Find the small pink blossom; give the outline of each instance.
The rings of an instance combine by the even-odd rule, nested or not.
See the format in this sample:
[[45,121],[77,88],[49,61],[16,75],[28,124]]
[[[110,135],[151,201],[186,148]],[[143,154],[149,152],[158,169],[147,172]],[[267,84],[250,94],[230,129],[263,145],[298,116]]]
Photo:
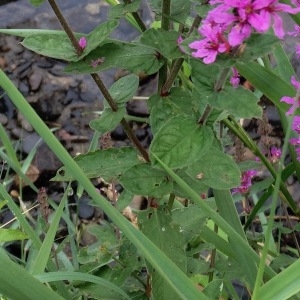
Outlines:
[[294,31],[288,32],[286,33],[291,36],[296,37],[300,35],[300,26],[296,24],[294,26]]
[[277,147],[273,146],[272,148],[271,146],[270,153],[270,158],[271,162],[275,163],[276,162],[280,160],[282,153],[281,149]]
[[[300,108],[300,101],[299,97],[298,99],[286,96],[283,96],[280,101],[283,102],[288,103],[286,104],[291,104],[291,106],[286,113],[286,115],[290,115],[294,114],[294,112],[299,106]],[[292,76],[291,81],[292,84],[296,90],[299,90],[300,88],[300,82],[297,81],[295,77],[296,76]]]
[[81,37],[79,40],[79,46],[80,46],[82,50],[86,48],[87,44],[87,41],[85,37]]
[[237,193],[246,194],[248,193],[250,188],[252,184],[252,178],[257,175],[257,171],[255,170],[248,170],[242,173],[241,184],[239,187],[232,189],[232,193]]
[[219,26],[212,27],[208,25],[201,28],[201,32],[205,33],[206,38],[202,40],[193,42],[189,44],[189,48],[197,50],[194,52],[192,52],[192,56],[198,58],[203,58],[203,63],[208,64],[213,63],[219,53],[223,53],[227,51],[229,46],[227,42],[222,37],[222,30]]
[[292,127],[292,128],[296,133],[300,134],[300,116],[295,116],[293,120]]

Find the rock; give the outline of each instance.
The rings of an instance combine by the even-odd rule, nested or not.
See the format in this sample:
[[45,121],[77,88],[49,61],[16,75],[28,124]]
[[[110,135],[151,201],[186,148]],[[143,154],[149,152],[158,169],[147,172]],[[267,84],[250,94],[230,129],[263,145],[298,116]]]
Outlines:
[[78,214],[81,219],[84,219],[89,220],[93,218],[95,211],[94,207],[89,204],[90,199],[91,200],[87,195],[84,195],[79,199],[78,204]]
[[43,73],[42,71],[38,69],[34,69],[29,78],[29,83],[31,90],[32,91],[36,91],[40,86],[42,82],[43,77]]
[[125,132],[124,131],[122,126],[120,125],[119,124],[111,134],[111,136],[112,138],[117,140],[120,141],[124,141],[127,137]]
[[17,118],[19,123],[23,129],[29,132],[32,132],[33,131],[33,127],[31,125],[23,115],[19,112],[18,111]]
[[38,142],[39,142],[40,138],[40,137],[37,133],[33,132],[34,133],[27,134],[24,138],[22,144],[22,151],[27,154],[31,151],[33,147],[35,147]]
[[146,137],[147,133],[148,132],[144,129],[142,128],[138,128],[135,130],[135,134],[137,138],[141,141]]
[[29,92],[29,88],[28,85],[23,82],[19,82],[18,88],[21,93],[26,96],[26,94],[27,96]]
[[148,112],[147,102],[144,100],[132,100],[134,101],[130,101],[127,105],[127,110],[129,115],[139,116],[141,117],[145,117],[149,116],[149,110]]
[[6,125],[8,123],[8,119],[4,114],[0,113],[0,122],[2,125]]

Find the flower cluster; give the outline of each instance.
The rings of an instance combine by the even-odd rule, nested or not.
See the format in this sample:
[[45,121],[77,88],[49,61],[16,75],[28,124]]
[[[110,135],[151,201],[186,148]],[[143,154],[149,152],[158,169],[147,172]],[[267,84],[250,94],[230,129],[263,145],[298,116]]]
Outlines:
[[[297,154],[297,158],[300,162],[300,116],[295,115],[293,121],[292,126],[292,130],[299,136],[296,138],[292,138],[290,139],[290,143],[295,146],[295,149]],[[286,115],[293,115],[295,114],[295,110],[300,107],[300,97],[294,98],[286,96],[284,96],[280,101],[291,105],[289,109],[286,113]],[[300,91],[300,83],[296,80],[295,76],[292,76],[291,81],[292,84],[297,91]]]
[[240,186],[233,189],[232,188],[232,193],[239,193],[244,195],[248,193],[250,188],[252,184],[252,178],[257,175],[257,171],[255,170],[248,170],[242,173],[241,183]]
[[[208,14],[206,18],[202,22],[199,32],[204,39],[195,41],[189,44],[190,49],[197,50],[192,53],[192,57],[201,58],[205,64],[213,63],[219,53],[230,52],[232,47],[240,46],[251,34],[254,31],[261,33],[268,31],[272,24],[276,36],[280,38],[284,37],[285,33],[282,26],[282,20],[279,14],[281,12],[286,12],[292,14],[300,12],[300,7],[294,8],[286,4],[282,4],[277,0],[210,0],[210,5],[216,5]],[[294,0],[293,4],[298,6]]]

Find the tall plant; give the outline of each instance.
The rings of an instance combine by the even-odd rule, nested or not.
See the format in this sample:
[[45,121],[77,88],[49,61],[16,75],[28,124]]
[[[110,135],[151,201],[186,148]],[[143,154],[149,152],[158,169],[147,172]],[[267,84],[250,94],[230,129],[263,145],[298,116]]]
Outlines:
[[[235,288],[237,279],[255,299],[287,299],[300,291],[300,277],[295,275],[300,260],[294,262],[281,273],[277,274],[284,266],[276,269],[272,265],[280,255],[272,238],[277,197],[299,218],[300,210],[286,186],[286,179],[293,174],[300,178],[299,149],[299,85],[292,67],[280,43],[285,35],[278,12],[293,14],[296,24],[300,9],[297,1],[227,1],[155,1],[149,0],[149,5],[159,20],[159,26],[147,28],[137,12],[141,1],[107,1],[112,5],[106,20],[87,35],[73,32],[55,0],[48,1],[64,30],[59,31],[4,29],[0,32],[24,37],[21,45],[39,54],[66,61],[66,73],[89,73],[105,99],[103,112],[100,117],[91,121],[90,126],[97,137],[113,131],[118,124],[122,125],[132,145],[128,147],[99,149],[71,157],[2,71],[0,71],[0,84],[10,98],[64,165],[52,180],[68,182],[76,181],[108,216],[114,224],[105,226],[94,226],[90,232],[98,238],[97,244],[81,249],[78,245],[71,270],[65,271],[49,259],[59,218],[63,216],[64,202],[56,210],[56,225],[49,229],[42,243],[1,185],[0,193],[16,216],[31,242],[31,253],[38,253],[32,261],[27,273],[9,259],[3,250],[0,254],[0,263],[3,268],[13,268],[16,278],[19,270],[32,290],[21,284],[16,292],[10,284],[12,277],[0,271],[0,292],[14,299],[18,293],[30,299],[45,292],[45,286],[36,282],[59,282],[44,295],[49,298],[75,298],[88,293],[97,298],[124,299],[209,299],[221,297],[238,297]],[[147,102],[153,139],[148,150],[142,146],[126,119],[126,105],[137,92],[140,72],[150,75],[158,73],[157,93],[150,95]],[[262,120],[261,133],[267,135],[266,124],[259,101],[262,94],[270,99],[280,114],[285,136],[282,152],[270,143],[266,144],[267,154],[262,152],[240,124],[241,119],[257,118]],[[124,188],[115,207],[99,194],[89,179],[99,177],[111,183],[119,182]],[[134,194],[148,197],[148,210],[138,212],[135,226],[119,213],[131,200]],[[257,214],[263,219],[264,204],[271,195],[272,203],[262,243],[253,238],[248,229]],[[140,31],[140,36],[130,43],[108,38],[119,25],[120,18],[125,18]],[[128,70],[130,74],[123,77],[107,88],[101,79],[101,71],[116,67]],[[241,223],[235,204],[236,199],[243,201],[252,197],[256,203],[245,224]],[[252,179],[257,173],[256,169],[263,165],[269,170],[271,180],[265,182],[260,189],[252,188]],[[236,137],[236,160],[225,152],[228,141],[228,130]],[[243,147],[247,147],[260,161],[244,161]],[[288,166],[284,166],[284,158],[289,150],[292,160]],[[242,77],[252,84],[251,90],[241,84]],[[277,61],[276,69],[270,64],[270,55]],[[45,1],[30,0],[37,7]],[[73,234],[76,230],[70,223],[69,228]],[[110,267],[113,260],[116,266]]]

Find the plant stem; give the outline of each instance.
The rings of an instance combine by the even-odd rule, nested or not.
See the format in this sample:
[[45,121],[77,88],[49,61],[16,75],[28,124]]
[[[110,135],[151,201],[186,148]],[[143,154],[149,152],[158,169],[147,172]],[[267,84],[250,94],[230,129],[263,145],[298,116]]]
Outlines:
[[171,5],[171,1],[169,0],[163,0],[162,3],[162,15],[161,24],[161,28],[167,31],[169,30],[169,24],[170,26],[169,20]]
[[[55,0],[48,0],[50,5],[62,26],[72,43],[75,49],[78,56],[82,55],[82,50],[71,28],[64,17],[57,4]],[[123,118],[120,122],[123,127],[125,132],[130,140],[134,144],[141,154],[146,161],[149,161],[149,156],[147,152],[135,135],[126,120]],[[114,100],[105,86],[102,81],[99,75],[93,72],[91,75],[94,81],[113,111],[117,112],[118,107]]]
[[[171,1],[169,0],[163,0],[162,3],[162,11],[161,28],[166,31],[168,31],[170,26],[169,18],[170,12],[170,7]],[[162,93],[162,88],[164,85],[167,79],[168,73],[168,69],[167,60],[166,58],[162,58],[164,62],[163,66],[161,67],[159,71],[158,84],[158,90],[162,97],[163,96],[167,96],[167,94]]]
[[90,74],[97,86],[103,95],[105,99],[114,112],[118,111],[118,107],[116,103],[105,86],[99,75],[95,73],[91,73],[93,74]]
[[125,115],[125,119],[128,121],[132,121],[145,123],[149,123],[149,118],[138,117],[136,116],[129,115]]
[[[135,146],[141,154],[146,161],[149,162],[149,157],[148,153],[137,138],[125,118],[123,118],[120,122],[126,134],[130,140]],[[93,79],[96,84],[113,111],[117,111],[118,107],[116,103],[103,83],[99,75],[95,73],[92,73],[91,75]]]
[[[162,94],[167,94],[173,83],[178,73],[181,68],[184,61],[184,59],[183,58],[179,58],[177,59],[176,59],[170,72],[170,74],[162,88]],[[191,34],[194,29],[195,28],[199,27],[201,20],[201,18],[197,15],[194,20],[192,25],[187,35],[187,37]]]
[[221,73],[214,87],[214,91],[217,92],[223,89],[225,83],[230,71],[230,68],[224,68],[221,72]]
[[[147,29],[147,27],[146,26],[137,12],[131,12],[132,15],[136,22],[140,28],[142,32],[146,31]],[[133,1],[129,0],[124,0],[125,5],[126,4],[129,4]]]
[[[221,73],[214,87],[214,93],[216,93],[222,90],[226,81],[227,78],[230,71],[230,68],[224,68],[221,72]],[[209,115],[213,109],[209,104],[207,104],[202,115],[201,116],[198,122],[200,124],[205,124],[209,116]]]
[[64,30],[68,36],[72,44],[75,49],[78,56],[80,56],[82,53],[82,49],[79,44],[70,26],[67,21],[64,17],[55,0],[48,0],[49,3],[54,12],[62,26]]

